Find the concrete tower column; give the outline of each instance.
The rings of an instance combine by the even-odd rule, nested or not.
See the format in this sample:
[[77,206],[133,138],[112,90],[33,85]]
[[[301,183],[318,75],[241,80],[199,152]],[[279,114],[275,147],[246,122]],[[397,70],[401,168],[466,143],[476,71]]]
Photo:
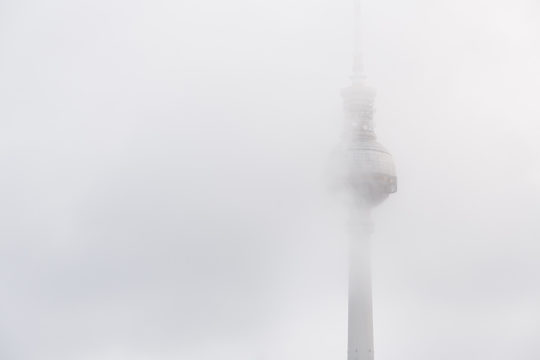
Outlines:
[[374,360],[373,324],[372,299],[371,268],[371,247],[370,238],[372,231],[372,223],[370,219],[369,210],[364,208],[357,208],[352,210],[351,218],[349,228],[350,235],[349,250],[349,281],[348,322],[348,360]]

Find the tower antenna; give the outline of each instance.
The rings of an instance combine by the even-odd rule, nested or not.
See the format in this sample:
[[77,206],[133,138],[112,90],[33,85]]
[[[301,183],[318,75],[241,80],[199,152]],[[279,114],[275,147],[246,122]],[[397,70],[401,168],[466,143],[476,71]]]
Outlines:
[[363,54],[363,40],[362,17],[362,0],[354,0],[354,20],[353,18],[354,26],[354,48],[353,71],[352,80],[355,81],[362,80],[366,78],[365,72]]

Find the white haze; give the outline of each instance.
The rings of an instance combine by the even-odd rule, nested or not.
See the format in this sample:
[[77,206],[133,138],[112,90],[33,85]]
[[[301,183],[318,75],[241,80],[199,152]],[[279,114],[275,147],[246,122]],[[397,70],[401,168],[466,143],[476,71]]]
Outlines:
[[[343,112],[339,91],[348,84],[352,45],[352,5],[349,0],[274,1],[118,0],[4,0],[0,2],[0,360],[251,360],[346,359],[346,212],[328,189],[328,158],[339,138]],[[376,211],[374,244],[376,359],[536,360],[540,358],[540,4],[535,0],[365,1],[365,51],[369,81],[378,89],[376,121],[379,139],[396,157],[399,191]]]

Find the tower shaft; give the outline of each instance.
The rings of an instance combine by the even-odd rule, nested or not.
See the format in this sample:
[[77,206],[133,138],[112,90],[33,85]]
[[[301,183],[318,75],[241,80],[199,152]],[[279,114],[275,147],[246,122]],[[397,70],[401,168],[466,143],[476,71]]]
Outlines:
[[353,210],[350,228],[349,261],[349,289],[348,312],[348,360],[374,360],[373,324],[372,301],[371,267],[370,254],[370,237],[372,225],[370,221],[368,211],[360,209]]

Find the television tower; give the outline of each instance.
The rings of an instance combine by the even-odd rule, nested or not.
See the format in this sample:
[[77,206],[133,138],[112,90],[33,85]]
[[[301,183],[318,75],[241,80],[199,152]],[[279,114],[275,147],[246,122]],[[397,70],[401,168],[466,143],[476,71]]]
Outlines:
[[348,360],[374,360],[371,269],[370,256],[370,236],[372,229],[370,217],[371,209],[385,200],[388,195],[397,191],[397,181],[393,157],[376,139],[373,122],[375,90],[367,85],[363,61],[362,48],[361,0],[355,0],[355,30],[353,72],[351,78],[351,85],[342,91],[345,111],[345,122],[343,139],[345,163],[345,182],[350,194],[351,206],[349,260],[348,328]]

